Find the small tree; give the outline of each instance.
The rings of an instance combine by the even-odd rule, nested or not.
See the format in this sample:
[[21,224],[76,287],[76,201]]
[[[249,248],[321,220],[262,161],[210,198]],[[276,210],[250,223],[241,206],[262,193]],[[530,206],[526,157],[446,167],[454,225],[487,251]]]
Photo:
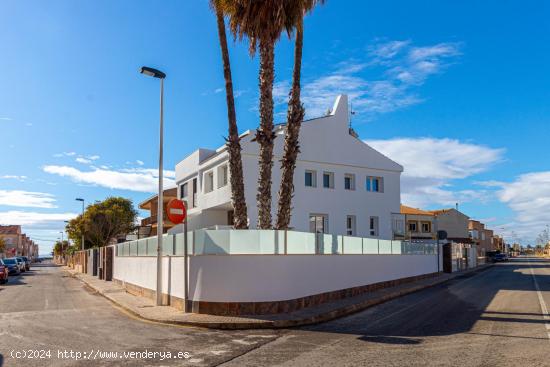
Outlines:
[[66,228],[69,234],[69,238],[73,240],[77,249],[82,248],[81,238],[83,234],[85,238],[84,248],[97,247],[101,247],[107,245],[109,241],[119,235],[128,233],[134,229],[137,215],[137,211],[133,207],[132,201],[128,199],[119,197],[111,197],[101,202],[88,206],[83,214],[70,221]]
[[0,238],[0,253],[4,253],[6,248],[6,240],[5,242],[4,238]]

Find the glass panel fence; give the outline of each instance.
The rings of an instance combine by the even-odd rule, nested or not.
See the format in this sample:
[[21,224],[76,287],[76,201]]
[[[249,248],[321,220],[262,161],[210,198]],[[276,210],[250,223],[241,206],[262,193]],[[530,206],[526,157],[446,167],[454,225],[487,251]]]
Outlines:
[[129,246],[130,248],[129,252],[129,256],[137,256],[137,242],[130,242]]
[[341,236],[332,235],[328,234],[317,234],[317,238],[318,244],[319,254],[342,254],[342,247]]
[[379,248],[379,243],[378,239],[368,238],[363,238],[363,254],[378,254]]
[[340,236],[343,240],[343,253],[346,254],[362,254],[363,252],[363,238],[359,237],[345,236]]
[[392,254],[392,241],[390,240],[381,240],[380,238],[379,243],[379,254]]
[[[146,256],[147,254],[147,239],[141,239],[137,241],[137,247],[138,247],[137,251],[137,255],[140,256]],[[136,241],[131,241],[134,242]]]
[[315,254],[315,250],[316,242],[314,233],[287,231],[287,254]]

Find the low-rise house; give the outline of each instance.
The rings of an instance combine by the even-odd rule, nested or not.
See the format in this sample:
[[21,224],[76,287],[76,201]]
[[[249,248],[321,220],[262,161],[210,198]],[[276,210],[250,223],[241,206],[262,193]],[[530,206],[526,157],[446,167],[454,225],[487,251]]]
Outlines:
[[[140,209],[149,211],[149,216],[141,220],[141,225],[138,231],[139,237],[153,236],[157,234],[158,220],[158,195],[154,195],[139,204]],[[163,207],[166,208],[167,203],[171,200],[177,198],[177,188],[163,190]],[[165,233],[175,225],[167,219],[166,210],[163,210],[163,233]]]
[[486,228],[484,224],[479,221],[475,220],[469,220],[468,227],[470,237],[473,243],[477,245],[478,251],[479,256],[485,256],[486,252],[495,251],[496,249],[493,245],[493,231]]
[[448,240],[458,243],[469,244],[472,242],[469,237],[468,226],[469,217],[455,208],[447,208],[449,209],[444,209],[429,211],[435,215],[437,223],[437,230],[446,232]]
[[431,240],[436,239],[436,230],[435,216],[432,212],[403,205],[400,205],[400,214],[394,214],[393,219],[393,239],[418,240]]
[[[392,214],[400,211],[400,177],[403,167],[374,149],[358,138],[356,133],[349,127],[348,97],[343,95],[338,97],[330,114],[303,122],[299,142],[301,152],[298,157],[294,177],[294,192],[292,216],[290,225],[293,230],[391,239],[392,235]],[[188,222],[190,230],[218,226],[230,226],[233,222],[233,212],[229,179],[230,174],[227,149],[223,146],[216,150],[200,149],[191,154],[176,165],[176,182],[178,186],[178,197],[188,202]],[[258,175],[258,144],[253,141],[254,132],[248,131],[241,135],[245,193],[250,227],[255,229],[257,221],[256,199]],[[272,200],[272,214],[275,219],[281,171],[278,163],[282,156],[286,126],[281,123],[275,130]]]
[[5,257],[10,257],[20,255],[23,253],[21,252],[23,239],[20,225],[0,225],[0,238],[4,239],[5,247],[4,253]]

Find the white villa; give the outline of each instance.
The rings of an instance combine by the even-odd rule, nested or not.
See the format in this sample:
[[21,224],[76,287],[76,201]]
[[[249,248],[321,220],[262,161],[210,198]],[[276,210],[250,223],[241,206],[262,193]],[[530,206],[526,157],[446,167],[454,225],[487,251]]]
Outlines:
[[[400,212],[400,177],[403,167],[361,141],[349,127],[348,96],[342,95],[337,98],[330,114],[303,122],[300,133],[300,151],[294,177],[295,192],[292,204],[291,228],[298,231],[327,233],[386,239],[392,239],[392,213]],[[219,226],[232,225],[232,210],[227,151],[224,146],[216,150],[199,149],[184,159],[176,165],[176,181],[178,188],[178,197],[187,201],[189,230]],[[258,144],[251,141],[254,136],[254,131],[245,131],[241,139],[245,191],[250,227],[255,228],[257,221],[256,199],[258,170]],[[280,179],[280,160],[283,151],[285,124],[276,126],[277,136],[275,140],[272,195],[272,207],[274,222],[277,208],[277,195]]]

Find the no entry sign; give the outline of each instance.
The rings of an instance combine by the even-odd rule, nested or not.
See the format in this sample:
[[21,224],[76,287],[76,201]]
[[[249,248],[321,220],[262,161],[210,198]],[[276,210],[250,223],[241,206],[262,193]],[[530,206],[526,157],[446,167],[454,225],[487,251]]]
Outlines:
[[166,210],[168,219],[175,224],[179,224],[185,221],[186,217],[186,209],[184,204],[182,200],[177,199],[173,199],[168,202]]

